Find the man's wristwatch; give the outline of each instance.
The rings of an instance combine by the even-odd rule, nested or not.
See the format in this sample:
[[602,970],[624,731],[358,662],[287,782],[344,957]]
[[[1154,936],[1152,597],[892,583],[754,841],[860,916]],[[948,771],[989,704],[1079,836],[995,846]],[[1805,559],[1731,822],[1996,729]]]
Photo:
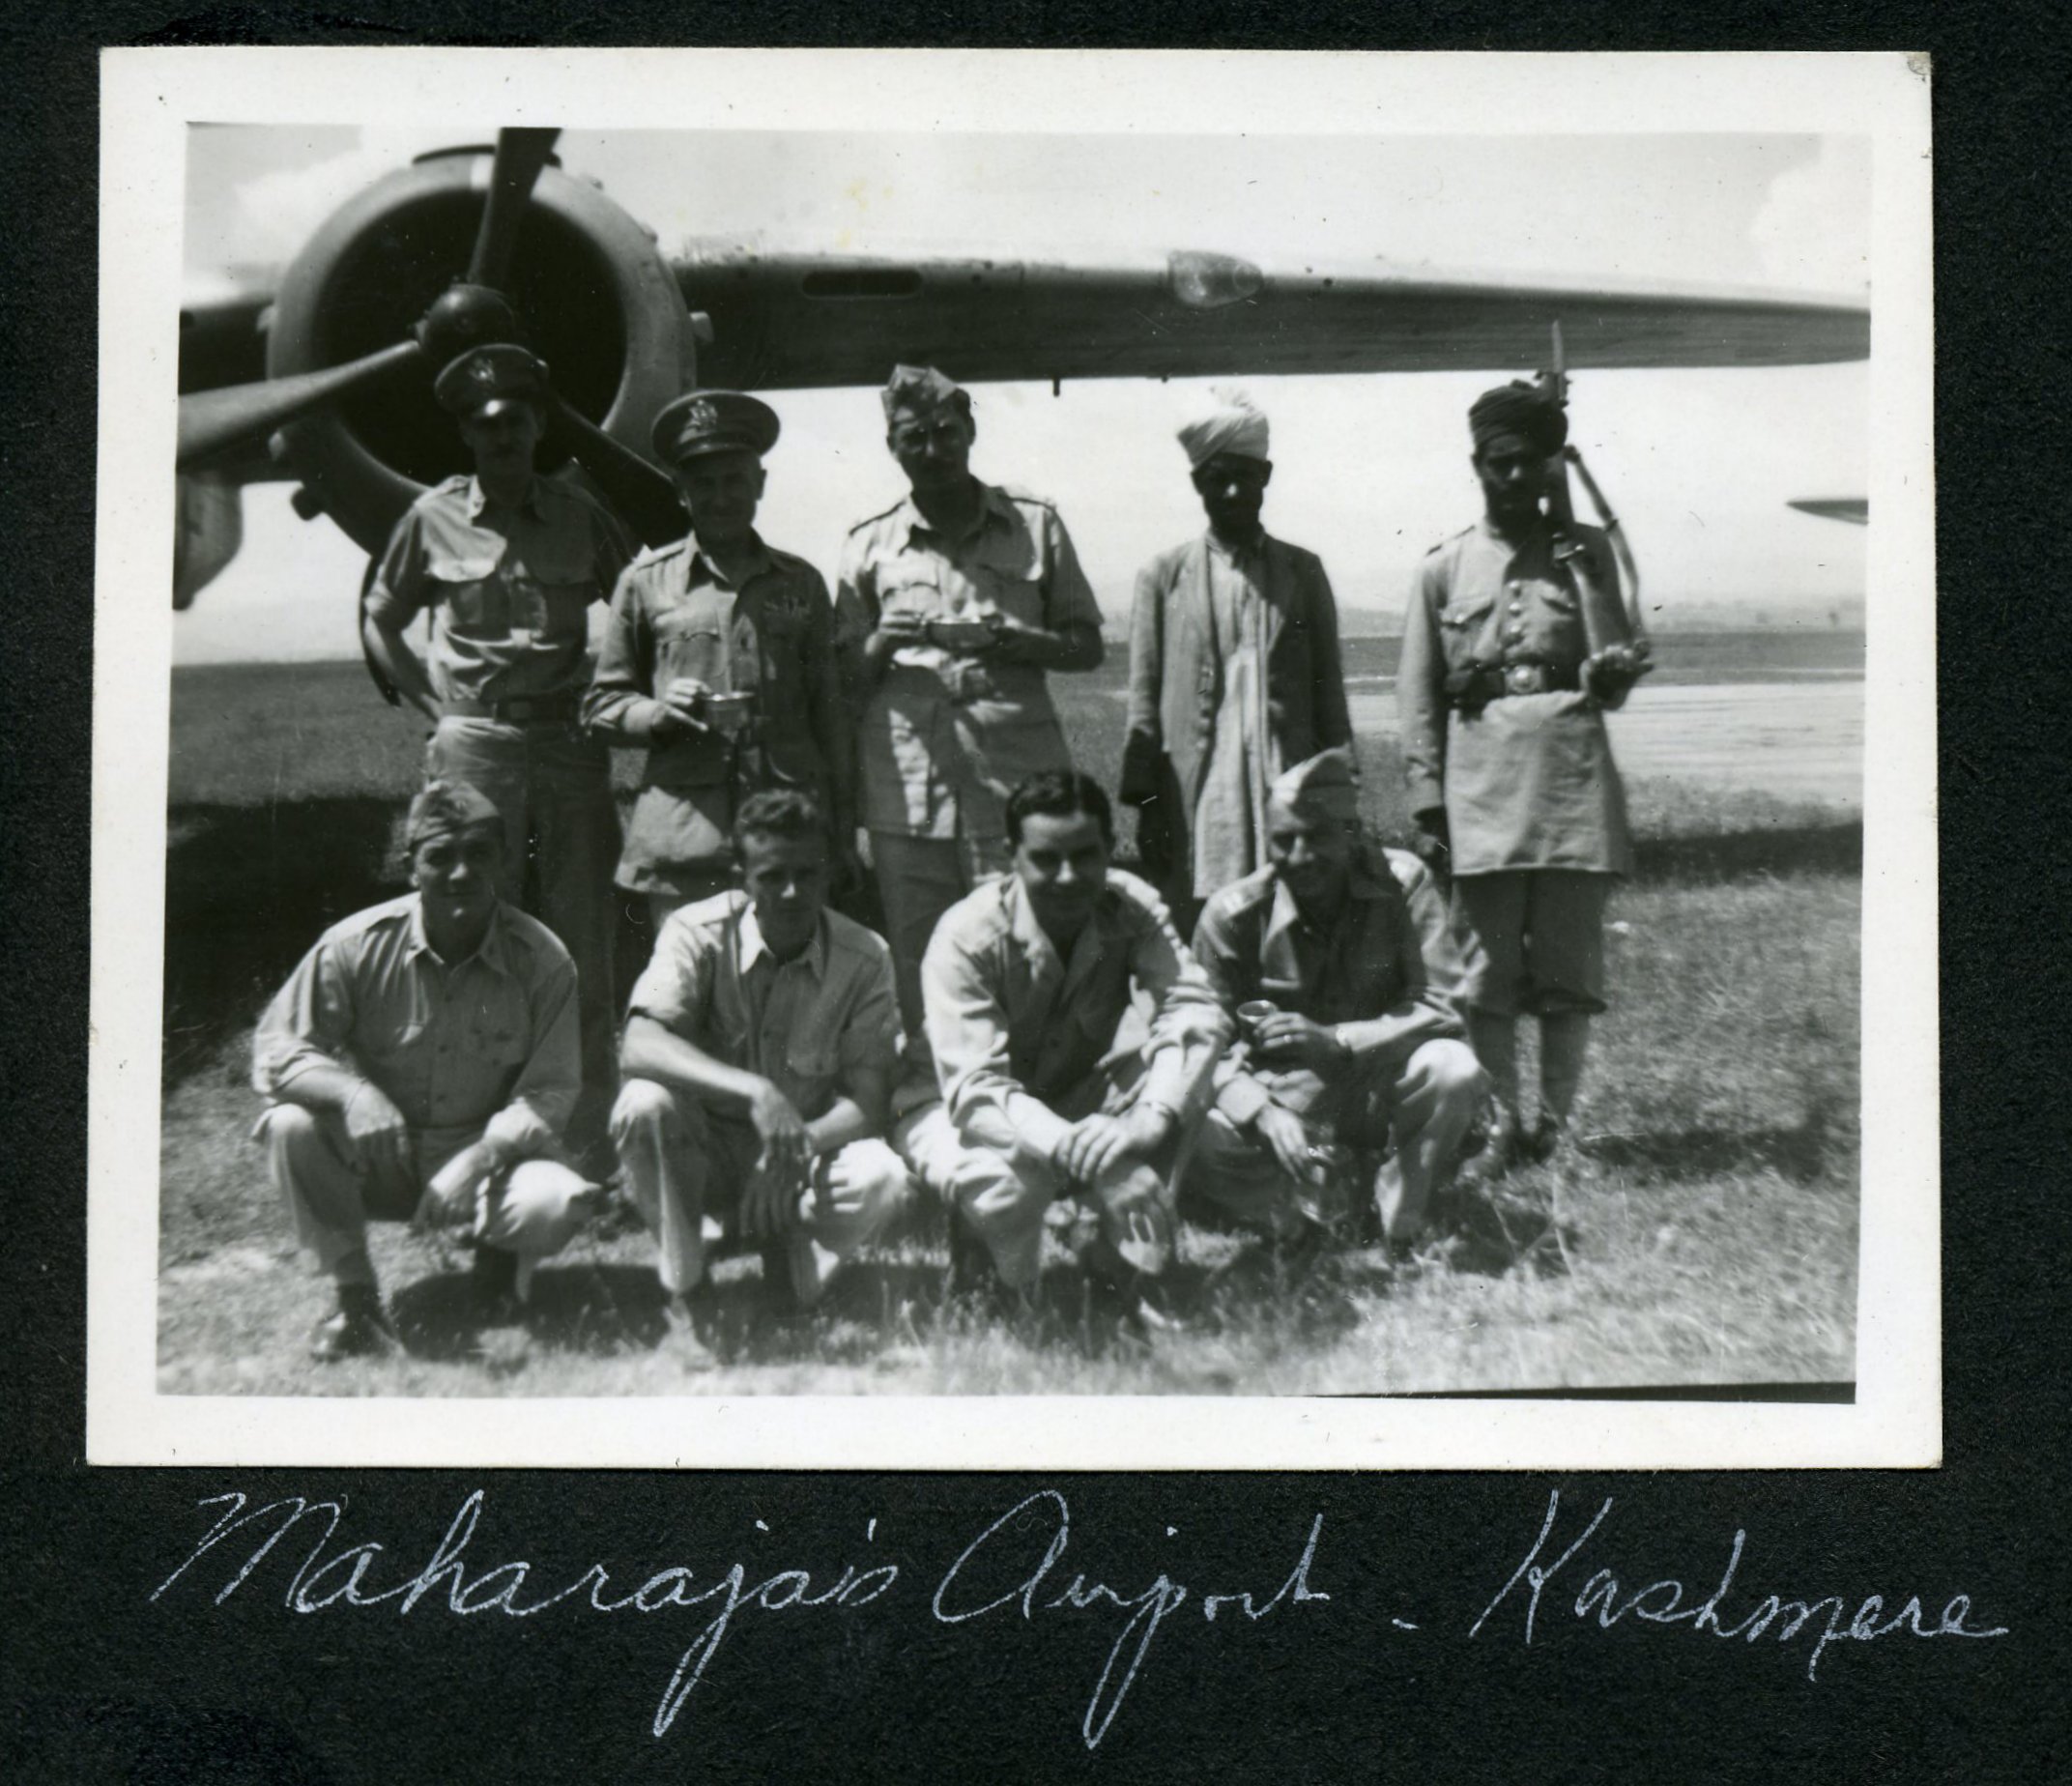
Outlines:
[[1333,1027],[1330,1033],[1334,1043],[1341,1055],[1349,1058],[1356,1052],[1355,1048],[1347,1033],[1349,1026],[1344,1023]]

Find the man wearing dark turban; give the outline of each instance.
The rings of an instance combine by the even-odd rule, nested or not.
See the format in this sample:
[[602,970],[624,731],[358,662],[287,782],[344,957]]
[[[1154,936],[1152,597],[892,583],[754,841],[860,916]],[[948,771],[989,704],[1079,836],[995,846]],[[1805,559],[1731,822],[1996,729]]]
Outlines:
[[[1623,787],[1610,751],[1601,710],[1623,700],[1632,640],[1606,534],[1592,527],[1553,524],[1543,509],[1552,460],[1566,445],[1566,416],[1540,387],[1515,383],[1486,392],[1471,407],[1472,464],[1484,495],[1482,520],[1433,548],[1422,562],[1408,606],[1397,685],[1409,805],[1430,859],[1451,861],[1455,916],[1468,939],[1467,1026],[1499,1106],[1482,1171],[1500,1171],[1525,1154],[1549,1152],[1566,1132],[1584,1064],[1591,1015],[1603,1010],[1602,909],[1612,877],[1630,871],[1631,851]],[[1523,1014],[1539,1018],[1541,1039],[1540,1118],[1529,1136],[1520,1121],[1515,1021]]]

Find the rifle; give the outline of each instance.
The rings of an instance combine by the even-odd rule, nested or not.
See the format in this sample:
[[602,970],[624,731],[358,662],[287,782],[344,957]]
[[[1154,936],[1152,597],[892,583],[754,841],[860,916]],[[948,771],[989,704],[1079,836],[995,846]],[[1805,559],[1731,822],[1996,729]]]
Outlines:
[[[1618,706],[1633,682],[1650,668],[1651,648],[1641,612],[1637,562],[1616,518],[1575,446],[1566,441],[1549,458],[1546,489],[1547,516],[1554,534],[1554,555],[1577,580],[1587,650],[1586,683],[1593,664],[1608,687],[1598,693],[1606,706]],[[1603,588],[1600,566],[1577,536],[1568,475],[1571,464],[1580,478],[1623,572],[1620,607],[1627,625],[1627,641],[1605,641],[1592,621],[1611,593]],[[1568,387],[1561,327],[1557,320],[1551,328],[1551,363],[1540,376],[1542,391],[1567,420]]]

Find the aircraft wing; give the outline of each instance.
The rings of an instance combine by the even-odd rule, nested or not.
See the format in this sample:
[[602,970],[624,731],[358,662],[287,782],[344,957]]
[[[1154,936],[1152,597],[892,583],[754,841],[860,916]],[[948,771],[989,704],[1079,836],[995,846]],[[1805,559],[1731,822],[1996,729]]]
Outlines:
[[1546,361],[1550,324],[1560,322],[1570,368],[1786,365],[1863,359],[1870,352],[1868,301],[1663,283],[1508,279],[1367,265],[1269,268],[1226,254],[1187,252],[1096,265],[1003,258],[868,258],[772,253],[742,245],[697,244],[672,262],[688,307],[711,317],[714,339],[700,352],[700,381],[711,387],[762,389],[879,385],[895,361],[936,363],[961,381],[1534,369]]

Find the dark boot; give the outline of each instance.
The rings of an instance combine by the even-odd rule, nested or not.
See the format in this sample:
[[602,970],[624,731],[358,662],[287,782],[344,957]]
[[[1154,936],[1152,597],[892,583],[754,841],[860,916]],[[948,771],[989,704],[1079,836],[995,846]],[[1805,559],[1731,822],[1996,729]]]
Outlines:
[[319,1323],[311,1336],[310,1354],[316,1362],[329,1363],[356,1356],[374,1356],[389,1353],[399,1342],[382,1304],[378,1288],[372,1283],[350,1282],[336,1285],[337,1304],[334,1311]]

